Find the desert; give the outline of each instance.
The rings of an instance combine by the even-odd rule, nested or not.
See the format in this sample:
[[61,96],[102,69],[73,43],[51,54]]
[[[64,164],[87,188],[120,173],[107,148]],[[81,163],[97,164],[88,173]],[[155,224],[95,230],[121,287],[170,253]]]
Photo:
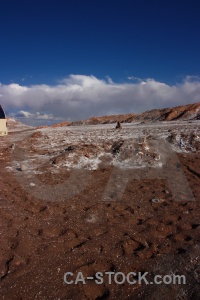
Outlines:
[[[117,118],[110,117],[100,121],[95,119],[95,125],[90,122],[66,123],[38,128],[27,126],[12,119],[8,121],[9,131],[7,137],[1,137],[0,152],[1,167],[0,178],[0,230],[1,236],[0,259],[0,298],[8,300],[13,299],[63,299],[183,299],[199,299],[199,264],[200,246],[199,242],[200,162],[199,102],[192,106],[165,111],[166,121],[163,112],[159,113],[162,120],[158,119],[158,112],[141,116],[137,120],[118,117],[122,128],[115,129]],[[137,281],[133,285],[126,281],[121,284],[111,281],[106,276],[101,285],[95,283],[95,275],[98,271],[104,274],[108,272],[128,274],[133,271],[135,274],[148,272],[149,283],[157,273],[163,276],[172,274],[185,276],[187,284],[138,284],[136,275],[130,278]],[[85,279],[85,285],[81,280],[75,284],[66,284],[63,279],[66,272],[70,272],[73,282],[80,271]]]

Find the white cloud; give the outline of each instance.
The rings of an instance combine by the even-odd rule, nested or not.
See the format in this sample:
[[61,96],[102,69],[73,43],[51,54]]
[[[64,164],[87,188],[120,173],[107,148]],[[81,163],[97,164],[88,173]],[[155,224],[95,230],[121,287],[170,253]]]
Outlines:
[[138,77],[132,76],[130,76],[126,78],[129,80],[130,80],[142,82],[144,80]]
[[29,113],[31,112],[27,112],[22,110],[20,111],[16,114],[17,117],[28,118],[34,115],[34,114]]
[[27,111],[21,110],[15,113],[11,113],[10,116],[12,117],[24,119],[28,118],[30,119],[47,120],[52,120],[56,117],[53,116],[53,114],[47,114],[38,112],[34,113],[31,113]]
[[119,83],[115,83],[109,76],[104,80],[96,78],[95,76],[77,75],[71,75],[64,79],[54,86],[45,85],[45,84],[29,86],[24,86],[14,83],[7,85],[0,84],[1,103],[7,112],[22,111],[31,113],[30,117],[38,118],[37,114],[39,111],[40,118],[47,119],[51,116],[59,117],[71,120],[85,119],[91,116],[112,114],[119,113],[136,113],[156,108],[160,108],[186,104],[200,101],[200,78],[191,76],[187,76],[181,83],[171,86],[165,83],[159,82],[151,78],[140,80],[134,76],[137,82]]

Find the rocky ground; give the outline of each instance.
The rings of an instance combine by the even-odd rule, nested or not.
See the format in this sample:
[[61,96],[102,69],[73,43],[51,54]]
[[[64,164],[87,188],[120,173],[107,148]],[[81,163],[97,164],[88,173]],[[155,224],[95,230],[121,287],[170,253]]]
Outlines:
[[[200,248],[199,204],[200,198],[200,146],[199,121],[179,121],[144,124],[123,124],[121,130],[112,125],[82,126],[67,126],[37,129],[13,124],[8,136],[1,138],[0,153],[1,168],[0,177],[0,232],[1,236],[0,253],[0,298],[8,300],[13,299],[61,299],[179,299],[199,299],[200,268],[199,264]],[[105,275],[103,284],[97,285],[94,280],[86,279],[86,284],[65,284],[63,278],[66,272],[74,272],[74,278],[79,271],[86,277],[94,276],[96,272],[107,272],[107,271],[128,273],[133,272],[149,272],[148,276],[149,282],[157,275],[179,274],[186,276],[186,284],[131,284],[125,283],[121,285],[117,284],[113,280],[110,285]]]

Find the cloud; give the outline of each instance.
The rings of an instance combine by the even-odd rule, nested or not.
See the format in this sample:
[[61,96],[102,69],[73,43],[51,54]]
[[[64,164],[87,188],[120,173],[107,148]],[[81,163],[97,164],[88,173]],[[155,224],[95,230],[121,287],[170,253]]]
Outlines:
[[1,105],[5,108],[6,112],[10,113],[18,111],[30,112],[30,117],[37,117],[37,112],[43,120],[49,116],[57,118],[62,118],[68,120],[75,120],[84,119],[92,116],[125,113],[137,113],[151,109],[176,106],[200,101],[200,78],[193,76],[187,76],[182,82],[175,85],[169,85],[165,83],[157,81],[151,78],[140,80],[134,77],[138,81],[130,81],[123,83],[114,83],[110,77],[103,79],[99,79],[94,76],[78,75],[71,75],[65,78],[53,86],[42,84],[29,86],[21,85],[14,83],[7,85],[0,84]]
[[144,80],[138,77],[132,76],[130,76],[126,78],[129,80],[130,80],[142,82]]
[[38,112],[34,113],[31,113],[27,111],[26,111],[21,110],[16,113],[11,113],[10,116],[13,117],[20,119],[19,118],[25,119],[24,118],[34,119],[45,120],[50,120],[54,119],[54,118],[53,114],[47,114]]
[[35,114],[31,114],[30,112],[27,112],[22,110],[18,112],[19,113],[13,114],[11,115],[19,118],[28,118],[34,115]]
[[47,125],[51,125],[65,120],[62,118],[56,118],[53,114],[49,114],[37,112],[35,113],[31,113],[28,111],[21,110],[19,111],[14,113],[10,113],[9,116],[10,117],[21,121],[22,123],[33,126]]

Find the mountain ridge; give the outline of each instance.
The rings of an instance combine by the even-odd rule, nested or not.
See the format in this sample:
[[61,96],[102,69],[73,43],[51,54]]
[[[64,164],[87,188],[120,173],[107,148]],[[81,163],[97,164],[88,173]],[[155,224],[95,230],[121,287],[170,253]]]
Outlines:
[[[38,129],[47,127],[51,127],[55,128],[57,127],[72,126],[90,125],[107,124],[111,124],[119,122],[122,123],[132,123],[136,122],[143,123],[165,121],[176,121],[181,120],[183,121],[200,120],[200,102],[191,104],[183,105],[170,108],[154,109],[143,112],[139,114],[134,113],[120,114],[111,115],[103,116],[94,116],[87,119],[76,121],[64,121],[60,123],[49,125],[36,126]],[[7,118],[8,124],[8,128],[11,129],[22,126],[30,127],[13,118]]]
[[196,103],[190,104],[169,108],[157,109],[149,110],[139,114],[130,113],[126,114],[111,115],[107,116],[95,116],[84,120],[71,122],[68,126],[81,125],[87,125],[106,124],[110,124],[118,122],[118,121],[122,123],[143,122],[165,121],[188,120],[186,121],[193,120],[200,120],[200,102]]

